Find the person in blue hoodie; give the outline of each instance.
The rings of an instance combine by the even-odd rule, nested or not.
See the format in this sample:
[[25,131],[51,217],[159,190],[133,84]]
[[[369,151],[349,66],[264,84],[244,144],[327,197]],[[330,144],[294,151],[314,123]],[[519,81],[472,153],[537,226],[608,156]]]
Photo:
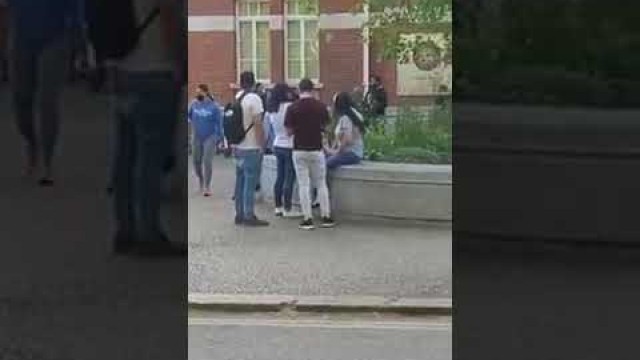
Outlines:
[[[64,84],[69,46],[69,39],[72,33],[78,29],[80,21],[78,11],[80,0],[8,0],[9,20],[9,55],[10,79],[13,95],[13,103],[18,131],[25,141],[26,157],[26,175],[32,175],[42,163],[39,185],[44,186],[53,186],[53,159],[57,142],[60,119],[60,94]],[[41,126],[36,126],[35,121],[37,117]]]
[[222,133],[222,113],[219,105],[209,93],[208,85],[201,84],[197,87],[195,99],[191,103],[188,110],[188,119],[192,128],[192,152],[194,169],[200,185],[200,190],[205,197],[211,196],[211,189],[213,158],[218,145],[223,138]]

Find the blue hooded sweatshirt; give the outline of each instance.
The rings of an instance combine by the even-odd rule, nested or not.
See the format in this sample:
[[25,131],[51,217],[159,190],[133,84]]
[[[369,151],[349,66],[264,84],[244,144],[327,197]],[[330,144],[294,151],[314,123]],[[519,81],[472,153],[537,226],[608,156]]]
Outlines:
[[195,100],[190,104],[188,111],[188,119],[193,127],[194,134],[197,140],[202,141],[206,140],[212,135],[219,139],[222,137],[222,112],[219,105],[211,99],[205,98],[203,101]]

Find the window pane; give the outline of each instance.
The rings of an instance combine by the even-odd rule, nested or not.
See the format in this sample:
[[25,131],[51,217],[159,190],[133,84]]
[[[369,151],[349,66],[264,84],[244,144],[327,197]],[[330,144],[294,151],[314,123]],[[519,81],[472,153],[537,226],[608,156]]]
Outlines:
[[318,4],[318,0],[303,0],[305,1],[297,0],[288,0],[287,5],[288,3],[288,14],[295,15],[314,15],[318,14],[319,10]]
[[252,48],[253,37],[252,30],[252,24],[249,22],[241,22],[239,31],[240,47],[240,58],[249,58],[253,57]]
[[256,51],[257,51],[255,55],[257,59],[258,58],[266,59],[269,57],[270,53],[269,45],[268,43],[259,41],[260,42],[256,42]]
[[302,74],[301,63],[300,61],[294,60],[289,59],[288,64],[288,78],[292,80],[298,80],[302,78]]
[[288,44],[287,51],[287,55],[289,59],[295,59],[300,60],[301,56],[301,42],[297,41],[289,41]]
[[305,36],[306,40],[314,40],[318,38],[318,33],[317,22],[315,21],[306,21],[304,22],[305,32]]
[[240,72],[247,71],[253,71],[253,65],[251,60],[249,59],[245,60],[241,60],[239,66],[240,68]]
[[257,22],[256,25],[257,32],[257,36],[258,40],[266,42],[268,42],[270,38],[270,34],[269,23],[267,22]]
[[288,39],[293,39],[300,40],[301,36],[300,21],[289,20],[287,24],[287,33]]
[[239,3],[239,7],[238,9],[239,15],[244,16],[245,16],[249,15],[248,2],[246,1],[240,1]]
[[258,5],[258,15],[269,15],[270,9],[269,2],[260,2]]
[[305,43],[305,50],[304,55],[307,60],[309,59],[318,58],[319,54],[317,46],[317,42],[313,41],[308,41],[306,42]]
[[318,79],[319,77],[319,65],[317,59],[311,59],[306,61],[305,62],[305,68],[306,72],[305,76],[306,76],[312,79]]
[[257,15],[257,6],[258,4],[254,1],[250,1],[249,4],[249,15],[253,16]]
[[293,0],[288,0],[287,3],[288,14],[297,14],[298,10],[298,5],[297,1]]
[[268,79],[270,78],[270,74],[269,63],[268,61],[257,61],[256,64],[256,77],[259,79]]

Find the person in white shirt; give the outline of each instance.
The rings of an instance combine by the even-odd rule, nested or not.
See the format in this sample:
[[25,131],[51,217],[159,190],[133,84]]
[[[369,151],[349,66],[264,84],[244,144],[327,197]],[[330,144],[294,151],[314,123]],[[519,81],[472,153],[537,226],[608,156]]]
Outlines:
[[240,84],[242,89],[236,96],[236,100],[241,99],[241,103],[244,129],[247,129],[244,139],[234,148],[236,163],[235,204],[236,215],[235,220],[235,225],[256,226],[269,226],[268,222],[258,219],[255,213],[255,206],[256,186],[258,181],[260,160],[266,139],[264,134],[263,119],[264,108],[262,100],[255,92],[256,81],[253,72],[243,72],[240,77]]
[[271,94],[270,113],[269,117],[274,134],[273,152],[277,160],[277,178],[274,186],[275,216],[294,217],[302,216],[299,212],[295,212],[292,208],[292,198],[296,177],[293,159],[293,137],[288,133],[284,123],[286,111],[292,102],[291,90],[287,84],[282,83],[274,86]]

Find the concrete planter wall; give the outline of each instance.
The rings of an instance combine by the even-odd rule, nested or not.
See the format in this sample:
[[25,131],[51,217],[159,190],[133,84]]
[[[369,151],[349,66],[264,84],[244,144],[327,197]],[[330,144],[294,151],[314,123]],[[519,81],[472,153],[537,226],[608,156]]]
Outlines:
[[[452,221],[452,168],[448,165],[420,165],[365,162],[361,165],[344,167],[330,175],[331,200],[333,212],[342,217],[379,217],[403,220],[434,221]],[[276,177],[276,164],[275,157],[269,155],[264,158],[262,180],[264,196],[269,199],[273,199],[273,187]],[[294,191],[294,202],[298,204],[297,187]]]

